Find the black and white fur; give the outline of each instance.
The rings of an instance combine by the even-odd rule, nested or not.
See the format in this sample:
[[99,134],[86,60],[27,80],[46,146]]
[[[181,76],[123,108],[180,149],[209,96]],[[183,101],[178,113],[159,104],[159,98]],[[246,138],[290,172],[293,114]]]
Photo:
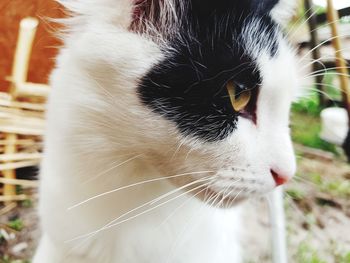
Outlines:
[[[122,0],[61,0],[74,15],[67,22],[68,27],[56,67],[51,78],[52,91],[48,106],[45,156],[41,169],[40,211],[43,235],[33,263],[61,262],[78,263],[143,263],[212,263],[241,262],[239,231],[250,228],[240,221],[239,200],[264,195],[277,185],[271,173],[285,179],[291,178],[295,171],[295,161],[289,133],[289,109],[299,86],[295,56],[284,37],[281,28],[292,11],[295,0],[146,0],[142,1]],[[250,89],[254,95],[249,109],[243,114],[233,110],[225,86],[231,79],[243,89]]]

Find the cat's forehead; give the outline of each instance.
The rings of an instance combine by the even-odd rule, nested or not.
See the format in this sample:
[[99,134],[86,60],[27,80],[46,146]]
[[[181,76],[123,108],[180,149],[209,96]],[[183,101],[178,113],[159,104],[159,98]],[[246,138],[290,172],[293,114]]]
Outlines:
[[211,12],[215,9],[224,12],[241,12],[247,13],[245,12],[250,12],[258,14],[266,14],[270,12],[276,5],[280,0],[243,0],[245,1],[239,0],[219,0],[215,1],[209,0],[189,0],[190,5],[195,8],[201,10]]
[[[156,1],[150,0],[140,0],[136,2],[132,23],[130,29],[136,32],[148,35],[156,41],[165,43],[187,39],[189,43],[210,41],[213,43],[223,41],[231,46],[236,42],[247,43],[247,50],[254,45],[254,49],[260,51],[263,45],[269,45],[268,49],[273,50],[276,46],[276,31],[279,31],[279,23],[283,15],[287,14],[290,9],[288,4],[294,1],[288,0],[209,0],[170,0],[166,1],[160,0]],[[257,37],[266,41],[256,41]]]
[[191,17],[196,19],[200,18],[209,19],[214,16],[220,17],[221,16],[226,16],[243,17],[248,15],[259,16],[266,16],[270,15],[278,20],[281,18],[281,13],[285,15],[291,12],[295,6],[295,0],[138,0],[134,1],[135,13],[136,17],[141,17],[146,20],[142,21],[159,19],[169,23],[172,17],[176,17],[176,19],[180,19],[185,17],[189,18]]

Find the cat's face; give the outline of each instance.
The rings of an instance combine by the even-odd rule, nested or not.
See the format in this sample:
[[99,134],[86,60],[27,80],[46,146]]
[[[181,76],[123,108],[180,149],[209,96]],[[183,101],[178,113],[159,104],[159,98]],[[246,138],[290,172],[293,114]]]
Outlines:
[[[295,171],[295,161],[289,133],[289,111],[292,100],[298,86],[294,57],[282,35],[274,16],[279,8],[285,10],[286,6],[277,1],[200,1],[192,0],[180,10],[180,6],[175,6],[178,21],[167,30],[160,31],[166,34],[165,46],[161,46],[164,57],[142,77],[137,88],[138,95],[144,105],[162,118],[176,127],[178,131],[178,147],[174,151],[158,152],[158,149],[152,149],[161,161],[157,164],[166,172],[183,173],[195,171],[212,171],[213,173],[206,173],[174,179],[175,184],[182,185],[205,176],[212,176],[211,186],[202,193],[220,193],[228,200],[239,199],[258,194],[263,194],[292,177]],[[230,89],[234,89],[236,96],[230,96]]]
[[[275,187],[291,178],[295,172],[295,161],[289,132],[289,109],[298,87],[295,57],[282,34],[278,23],[285,18],[284,13],[290,11],[290,4],[296,1],[282,0],[183,0],[155,1],[135,1],[131,9],[132,17],[127,30],[136,36],[133,40],[146,43],[132,50],[134,44],[130,44],[131,54],[121,54],[123,62],[118,70],[122,72],[118,78],[126,78],[120,85],[133,85],[131,90],[124,87],[126,95],[121,92],[116,92],[121,101],[125,95],[130,104],[121,114],[124,127],[132,132],[138,130],[134,145],[143,145],[132,150],[144,153],[143,158],[150,162],[165,175],[184,175],[169,178],[175,185],[182,186],[188,185],[187,190],[196,187],[192,193],[202,198],[220,193],[219,200],[225,197],[226,204],[231,201],[267,193]],[[137,54],[142,54],[149,62],[142,61]],[[131,68],[145,68],[141,74]],[[208,177],[210,181],[200,180]]]

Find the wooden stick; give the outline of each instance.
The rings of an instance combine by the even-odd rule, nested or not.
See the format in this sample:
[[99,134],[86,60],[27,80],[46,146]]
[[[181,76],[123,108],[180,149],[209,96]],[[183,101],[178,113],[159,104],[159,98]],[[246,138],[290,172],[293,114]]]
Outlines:
[[[306,0],[304,1],[304,5],[306,12],[306,17],[309,17],[308,22],[310,34],[310,45],[311,43],[310,49],[312,49],[312,59],[315,61],[319,61],[320,57],[321,59],[320,47],[318,47],[319,41],[317,27],[317,17],[314,13],[315,9],[312,0]],[[323,88],[323,80],[324,76],[320,74],[317,74],[316,79],[316,83],[315,85],[317,90],[319,90],[318,94],[320,102],[320,103],[323,107],[325,104],[325,100]],[[313,63],[313,72],[315,72],[321,69],[320,63]]]
[[4,202],[8,203],[6,202],[17,201],[23,201],[29,199],[30,199],[30,197],[26,195],[22,194],[23,195],[14,195],[0,196],[0,202]]
[[[30,135],[43,135],[44,129],[44,121],[40,122],[32,123],[27,121],[11,119],[2,119],[0,123],[0,132],[17,134]],[[13,137],[13,142],[17,141],[17,137]],[[5,138],[5,140],[10,140],[7,138]]]
[[14,154],[0,154],[0,161],[5,162],[17,161],[26,160],[40,159],[39,160],[42,158],[42,154],[40,153],[18,153]]
[[4,184],[15,185],[19,185],[24,187],[33,188],[37,188],[39,186],[39,182],[37,181],[23,180],[15,179],[11,179],[1,178],[0,176],[0,183]]
[[[29,17],[22,20],[21,19],[19,33],[15,54],[14,62],[12,70],[12,74],[11,78],[13,83],[21,83],[26,82],[29,65],[29,61],[33,43],[38,25],[38,20],[35,18]],[[10,94],[15,97],[17,93],[16,89],[16,85],[12,85]]]
[[[16,148],[15,141],[17,140],[17,136],[14,134],[7,134],[5,138],[5,140],[10,142],[10,144],[6,145],[4,150],[5,154],[13,154],[16,152]],[[14,185],[9,185],[5,184],[4,187],[4,196],[11,196],[16,195],[16,189]],[[3,174],[4,178],[9,179],[14,179],[16,178],[16,174],[14,170],[12,170],[16,168],[11,168],[13,169],[0,169],[1,170],[3,170]],[[10,163],[6,164],[2,164],[3,166],[10,165],[12,164]],[[6,203],[6,205],[10,205],[12,203]]]
[[16,88],[16,92],[17,96],[26,97],[32,96],[39,97],[44,97],[44,98],[48,97],[49,93],[50,90],[48,85],[43,84],[39,84],[27,82],[21,82],[23,83],[17,82],[15,82]]
[[[14,61],[12,69],[12,75],[13,83],[19,82],[20,83],[27,81],[27,76],[29,64],[29,60],[32,47],[36,31],[38,24],[38,20],[34,18],[26,18],[21,21],[20,26],[18,39],[16,48]],[[16,151],[16,147],[15,142],[17,139],[17,135],[11,132],[5,136],[5,140],[13,142],[10,144],[6,145],[4,150],[5,154],[14,154]],[[16,194],[15,186],[4,184],[4,197],[11,196]],[[3,174],[6,179],[15,179],[16,175],[14,170],[12,170],[16,168],[10,169],[4,169]],[[11,85],[10,93],[13,98],[16,97],[16,85]],[[11,167],[11,163],[7,164],[3,164],[2,166],[7,166]],[[6,205],[10,205],[7,202]]]
[[14,202],[10,204],[5,206],[5,207],[0,210],[0,216],[8,213],[12,210],[17,207],[17,203],[14,203]]
[[19,109],[14,108],[4,107],[0,105],[0,118],[11,118],[24,117],[35,118],[39,118],[43,120],[45,117],[44,113],[42,112],[25,110]]
[[40,111],[44,111],[45,109],[45,104],[37,103],[23,102],[11,101],[5,100],[7,99],[0,98],[0,106],[2,106],[16,108],[28,110]]
[[[0,164],[0,171],[3,171],[4,176],[5,175],[6,172],[16,169],[21,168],[35,166],[39,164],[40,162],[40,160],[31,160],[33,161],[28,161],[16,162],[10,163]],[[9,178],[11,177],[7,176],[9,177],[3,176],[7,179],[15,179],[15,177]],[[6,195],[7,192],[5,191],[7,185],[5,185],[4,195]],[[15,191],[12,192],[15,194]],[[9,185],[12,186],[14,185]],[[10,186],[9,188],[11,189]]]
[[[16,146],[24,146],[33,145],[37,143],[37,142],[31,139],[19,139],[15,141]],[[2,146],[7,145],[12,143],[9,141],[4,140],[0,140],[0,146]]]
[[333,39],[332,43],[336,52],[335,54],[336,58],[337,71],[341,74],[339,75],[340,83],[343,96],[343,100],[347,109],[349,118],[350,120],[350,85],[349,80],[347,76],[348,74],[346,61],[343,57],[342,52],[342,47],[339,35],[338,23],[339,17],[338,13],[335,9],[332,0],[327,0],[328,8],[327,16],[331,27]]

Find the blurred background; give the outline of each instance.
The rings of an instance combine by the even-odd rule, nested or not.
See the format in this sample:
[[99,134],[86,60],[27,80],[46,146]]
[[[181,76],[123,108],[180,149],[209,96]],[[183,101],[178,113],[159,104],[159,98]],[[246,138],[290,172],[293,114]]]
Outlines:
[[[286,30],[286,35],[291,41],[297,52],[303,68],[305,78],[302,84],[306,91],[303,97],[293,105],[291,119],[292,136],[295,146],[298,163],[298,172],[294,179],[285,189],[285,205],[289,262],[303,263],[350,263],[350,167],[347,161],[346,153],[350,153],[350,141],[346,139],[349,128],[350,82],[349,74],[350,52],[350,0],[300,0],[297,14]],[[45,100],[50,89],[47,82],[50,72],[54,66],[54,60],[61,43],[54,37],[59,27],[48,18],[64,18],[64,9],[52,0],[0,0],[0,263],[20,263],[29,262],[40,234],[36,212],[37,198],[37,167],[42,156],[42,137],[44,125]],[[247,214],[251,231],[247,234],[244,245],[249,252],[245,262],[271,262],[270,225],[266,204],[260,200],[252,200],[250,206],[254,208]]]

